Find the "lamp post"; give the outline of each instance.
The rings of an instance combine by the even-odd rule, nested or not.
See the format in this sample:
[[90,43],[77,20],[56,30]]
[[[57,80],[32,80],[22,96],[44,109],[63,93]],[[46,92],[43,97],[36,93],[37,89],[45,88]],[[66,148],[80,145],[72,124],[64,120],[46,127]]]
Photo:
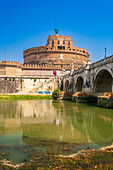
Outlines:
[[106,49],[108,48],[105,48],[105,60],[106,58]]

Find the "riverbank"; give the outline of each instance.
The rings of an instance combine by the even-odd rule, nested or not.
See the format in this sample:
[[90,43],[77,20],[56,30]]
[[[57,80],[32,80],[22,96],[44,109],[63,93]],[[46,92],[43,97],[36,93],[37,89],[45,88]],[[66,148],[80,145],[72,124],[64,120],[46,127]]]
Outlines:
[[99,169],[113,169],[113,145],[112,145],[109,147],[102,148],[98,150],[84,150],[80,151],[76,154],[75,154],[68,156],[56,155],[58,156],[52,155],[41,155],[34,153],[36,154],[32,155],[32,160],[29,162],[28,163],[26,159],[24,163],[23,163],[15,165],[11,164],[10,161],[6,161],[6,159],[1,159],[7,156],[6,155],[5,153],[0,153],[0,160],[1,158],[0,165],[0,169],[4,169],[9,170],[18,169],[22,170],[25,169],[29,169],[34,170],[38,168],[39,169],[51,169],[49,170],[55,169],[53,170],[60,169],[82,169],[86,170]]
[[53,95],[0,95],[0,100],[22,100],[35,99],[53,99],[52,96]]

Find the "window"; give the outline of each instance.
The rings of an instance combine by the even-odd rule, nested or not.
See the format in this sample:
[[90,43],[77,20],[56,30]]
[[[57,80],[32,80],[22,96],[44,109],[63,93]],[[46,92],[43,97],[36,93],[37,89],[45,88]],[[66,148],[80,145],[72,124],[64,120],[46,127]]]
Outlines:
[[52,47],[54,47],[54,40],[52,40]]
[[63,41],[63,44],[65,44],[65,41]]
[[70,48],[70,41],[68,41],[68,48]]
[[60,50],[65,50],[65,46],[58,46],[57,48]]
[[60,41],[58,39],[58,44],[60,44]]
[[62,47],[63,46],[58,46],[58,50],[59,48],[61,51]]

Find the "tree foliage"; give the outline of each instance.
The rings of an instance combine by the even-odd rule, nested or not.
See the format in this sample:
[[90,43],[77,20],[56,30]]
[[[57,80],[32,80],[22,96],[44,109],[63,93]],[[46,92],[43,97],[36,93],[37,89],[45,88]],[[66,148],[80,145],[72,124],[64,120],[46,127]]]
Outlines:
[[59,97],[60,93],[60,89],[58,88],[52,92],[52,95],[53,99],[57,99]]

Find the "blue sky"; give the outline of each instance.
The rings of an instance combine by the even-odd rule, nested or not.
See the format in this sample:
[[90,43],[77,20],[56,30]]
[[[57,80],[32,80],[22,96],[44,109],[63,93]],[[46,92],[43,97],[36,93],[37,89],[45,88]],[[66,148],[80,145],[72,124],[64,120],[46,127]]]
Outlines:
[[[59,30],[59,35],[70,35],[73,40],[73,46],[78,47],[84,48],[90,52],[92,62],[102,59],[104,56],[104,48],[107,47],[107,56],[113,55],[113,11],[112,13],[113,7],[113,0],[107,0],[109,1],[101,0],[90,1],[88,0],[78,0],[80,1],[72,0],[59,0],[55,1],[51,0],[40,0],[42,1],[36,0],[0,0],[0,57],[0,61],[6,59],[6,60],[23,62],[23,52],[25,49],[37,46],[41,46],[46,45],[48,35],[54,35],[54,28],[56,24]],[[6,52],[6,56],[5,54],[4,50]]]

